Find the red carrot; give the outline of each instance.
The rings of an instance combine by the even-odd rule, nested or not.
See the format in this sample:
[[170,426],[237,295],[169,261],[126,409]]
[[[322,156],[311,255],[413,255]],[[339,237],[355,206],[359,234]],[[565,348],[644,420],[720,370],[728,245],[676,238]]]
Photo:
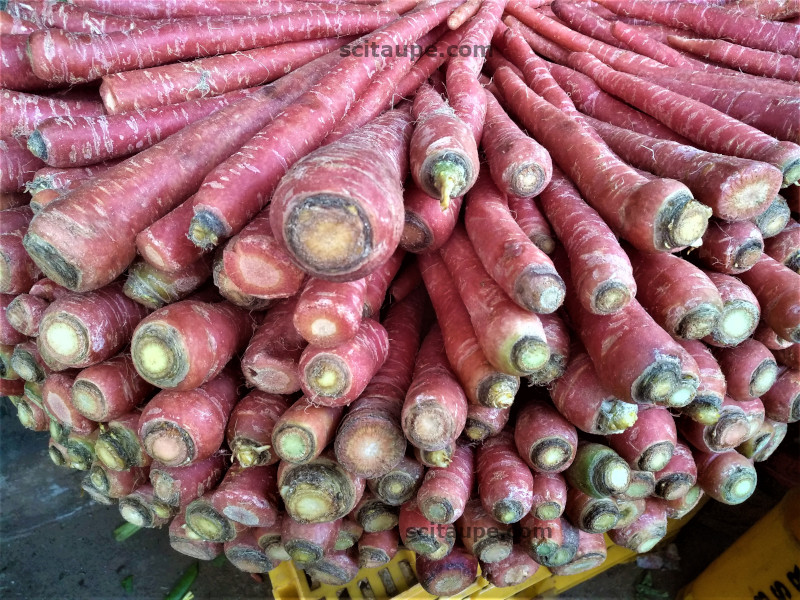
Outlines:
[[518,415],[514,429],[515,443],[520,456],[535,472],[552,473],[564,471],[574,460],[578,441],[576,428],[562,416],[551,406],[540,398],[531,398],[524,403]]
[[328,52],[334,51],[355,38],[349,37],[336,37],[282,44],[161,66],[104,76],[100,94],[108,112],[112,115],[134,111],[144,111],[149,114],[149,109],[163,105],[175,104],[229,93],[233,91],[268,83]]
[[[565,2],[558,0],[550,5],[555,16],[571,28],[584,35],[617,47],[628,49],[628,45],[622,44],[611,34],[611,27],[613,22],[596,14],[590,7],[585,4]],[[643,51],[638,53],[646,55]]]
[[297,301],[296,297],[281,301],[271,308],[264,320],[256,330],[242,358],[242,371],[249,384],[263,391],[278,394],[289,394],[300,390],[300,377],[297,365],[306,343],[294,328],[291,317]]
[[60,30],[48,30],[32,33],[29,42],[29,51],[34,72],[37,76],[48,81],[74,83],[94,80],[111,73],[145,68],[179,60],[227,53],[293,41],[365,33],[391,21],[391,13],[331,13],[317,9],[310,9],[304,14],[289,14],[256,17],[249,19],[208,18],[198,17],[182,20],[163,22],[128,32],[113,32],[101,35],[64,32]]
[[378,498],[386,504],[393,506],[397,506],[406,502],[414,497],[424,474],[424,467],[412,458],[408,456],[403,456],[400,461],[385,474],[368,480],[369,489]]
[[249,527],[263,527],[276,522],[279,506],[276,474],[277,466],[256,466],[247,468],[234,464],[229,469],[211,497],[211,505],[231,520]]
[[148,482],[149,468],[145,467],[135,467],[125,471],[116,471],[109,469],[100,463],[95,463],[90,470],[90,478],[95,488],[111,498],[119,498],[130,494],[144,483]]
[[718,410],[724,399],[727,388],[725,377],[716,360],[707,347],[699,341],[693,340],[678,340],[681,345],[692,357],[698,365],[700,377],[697,392],[691,404],[684,408],[683,412],[691,418],[704,424],[711,424],[717,420],[719,416]]
[[481,563],[481,574],[494,586],[500,588],[516,586],[522,584],[534,575],[539,568],[539,564],[532,559],[520,545],[515,544],[512,549],[511,554],[504,560],[494,563]]
[[[50,422],[50,419],[45,410],[41,407],[26,394],[22,396],[17,396],[17,416],[21,425],[27,429],[34,431],[48,431]],[[10,397],[7,393],[8,390],[4,390],[3,396]]]
[[0,192],[9,193],[23,191],[26,184],[32,180],[36,171],[44,165],[39,159],[31,154],[27,149],[23,138],[5,138],[0,140]]
[[96,429],[97,424],[80,414],[70,402],[70,391],[74,382],[74,375],[59,373],[52,373],[45,379],[42,394],[43,405],[46,411],[68,429],[77,433],[88,434]]
[[359,565],[362,569],[367,568],[377,568],[386,564],[395,556],[398,548],[399,535],[396,529],[391,529],[385,531],[365,534],[360,538],[358,543],[359,557]]
[[656,499],[647,499],[644,513],[633,522],[625,527],[612,530],[609,534],[614,543],[639,553],[649,552],[667,534],[667,512],[664,503]]
[[129,343],[135,327],[145,316],[148,310],[123,295],[121,283],[115,283],[87,294],[71,293],[61,297],[49,305],[42,318],[37,341],[42,358],[53,368],[84,367],[109,359]]
[[[51,264],[50,271],[55,281],[69,283],[68,287],[83,291],[93,289],[114,279],[132,262],[136,252],[135,239],[137,234],[163,216],[194,191],[204,176],[300,94],[329,64],[323,60],[307,66],[198,122],[187,127],[152,147],[124,161],[94,180],[94,185],[80,188],[69,195],[66,201],[41,212],[26,237],[26,247],[35,260]],[[86,233],[79,238],[65,235],[64,230],[73,226]],[[204,140],[214,140],[213,150],[196,151]],[[120,205],[118,199],[135,195],[140,202]],[[103,254],[92,250],[98,243],[104,248]],[[90,231],[85,229],[91,221]]]
[[158,462],[153,462],[150,467],[150,478],[156,498],[167,505],[184,508],[190,503],[210,490],[215,488],[224,475],[228,465],[224,452],[218,452],[205,459],[197,461],[189,465],[171,467]]
[[[320,144],[353,101],[367,86],[372,77],[385,63],[387,57],[373,57],[353,56],[351,48],[351,55],[342,59],[340,67],[332,71],[301,99],[296,102],[269,126],[265,128],[228,161],[215,170],[205,181],[194,201],[195,215],[189,234],[195,243],[206,246],[216,245],[220,239],[238,233],[250,219],[264,207],[279,181],[293,163]],[[455,0],[442,3],[414,11],[368,38],[370,44],[393,46],[410,42],[434,27],[454,5]],[[257,174],[252,172],[244,179],[238,175],[251,164],[258,164]],[[230,193],[229,188],[235,180],[236,194]],[[341,94],[342,84],[346,81],[347,94]],[[298,135],[298,127],[306,127],[302,135]],[[317,124],[312,129],[307,128],[310,122]],[[284,217],[276,211],[275,219]]]
[[620,41],[631,50],[650,57],[672,67],[686,67],[688,62],[684,56],[666,44],[666,40],[656,40],[641,30],[630,26],[620,21],[616,21],[610,27],[611,35]]
[[462,514],[469,498],[474,476],[473,453],[470,447],[465,445],[459,445],[449,466],[441,469],[429,469],[417,494],[417,500],[421,512],[434,523],[454,523]]
[[343,412],[343,408],[317,405],[306,398],[301,398],[282,413],[275,423],[272,435],[272,447],[274,452],[285,461],[297,464],[304,464],[318,457],[326,446],[332,441]]
[[422,587],[426,592],[434,596],[449,596],[458,594],[475,582],[479,566],[477,559],[460,547],[456,547],[446,556],[436,560],[423,556],[419,558],[416,564],[417,573]]
[[757,474],[752,462],[733,450],[717,454],[710,454],[702,452],[695,452],[694,456],[697,464],[698,476],[698,484],[707,495],[720,502],[731,505],[740,504],[749,498],[755,490],[757,478]]
[[551,227],[540,211],[535,201],[531,199],[512,196],[508,196],[508,204],[512,215],[522,230],[535,245],[547,254],[551,253],[555,245],[555,241]]
[[[403,262],[405,251],[399,248],[386,262],[366,277],[366,287],[364,295],[363,317],[372,317],[378,314],[383,304],[390,286],[394,286],[397,282],[395,278]],[[413,291],[414,287],[406,287],[404,295],[392,295],[392,299],[399,302],[409,293]],[[417,287],[421,281],[417,271],[416,281]]]
[[343,551],[335,551],[323,557],[323,559],[307,567],[306,571],[312,579],[319,582],[324,585],[328,585],[338,587],[345,586],[357,577],[359,572],[359,564],[358,555],[355,548],[351,548]]
[[227,420],[238,398],[237,391],[238,379],[231,370],[227,370],[199,388],[187,391],[165,390],[156,395],[147,405],[139,420],[138,433],[149,455],[168,466],[181,466],[204,459],[214,454],[224,441]]
[[134,410],[107,422],[95,445],[95,452],[98,460],[108,467],[114,470],[124,470],[134,467],[143,467],[151,464],[152,458],[146,452],[137,432],[138,424],[141,412]]
[[589,120],[592,126],[617,154],[634,166],[647,170],[659,176],[675,178],[686,184],[698,200],[711,207],[717,217],[731,221],[748,219],[760,213],[781,187],[782,177],[776,168],[761,162],[707,152],[676,142],[654,138],[616,127],[598,120]]
[[280,459],[272,448],[272,433],[276,423],[288,407],[287,401],[281,396],[255,390],[238,402],[231,413],[226,431],[226,440],[234,457],[242,467],[272,465]]
[[697,467],[689,447],[681,442],[677,442],[672,457],[667,465],[662,469],[656,472],[656,482],[655,495],[666,500],[671,501],[684,496],[695,483],[697,476]]
[[479,499],[473,498],[467,504],[463,514],[459,519],[456,525],[458,536],[466,550],[482,562],[495,563],[507,558],[512,549],[513,541],[511,530],[508,524],[498,524],[489,513],[485,511]]
[[223,543],[224,555],[232,565],[241,571],[248,573],[253,577],[259,577],[259,574],[268,573],[278,566],[276,562],[270,559],[260,548],[254,529],[248,529],[238,533],[234,539]]
[[[772,351],[781,350],[791,347],[792,343],[778,336],[765,322],[761,321],[758,325],[753,334],[753,338],[763,344]],[[753,301],[757,302],[754,295],[753,297]],[[741,286],[746,288],[743,283]]]
[[[284,513],[279,513],[276,522],[270,526],[259,528],[254,528],[253,532],[258,541],[258,545],[271,560],[276,561],[292,560],[282,544],[282,538],[281,534],[283,521],[290,518]],[[339,529],[339,540],[349,532],[345,530],[344,523],[348,522],[345,519]],[[336,549],[345,549],[336,547]]]
[[678,426],[682,436],[695,448],[707,452],[721,452],[734,448],[749,437],[749,426],[747,416],[739,402],[733,400],[730,396],[726,396],[719,410],[719,417],[713,424],[707,425],[693,420],[679,419]]
[[572,560],[577,550],[579,534],[578,530],[565,518],[550,520],[541,520],[534,517],[532,512],[521,521],[521,536],[520,543],[534,560],[543,566],[550,568],[565,564]]
[[43,90],[55,86],[38,78],[33,73],[29,57],[26,52],[29,33],[13,34],[1,33],[0,38],[0,66],[0,87],[9,90],[14,90],[30,92]]
[[212,273],[212,277],[214,285],[219,295],[236,306],[252,311],[261,311],[267,309],[272,304],[272,300],[260,298],[253,296],[242,291],[231,279],[225,270],[223,258],[221,251],[217,251],[213,260]]
[[310,277],[300,295],[293,316],[294,326],[306,341],[318,347],[329,348],[345,342],[355,336],[361,324],[367,282],[365,278],[339,283]]
[[768,256],[762,255],[756,264],[748,271],[739,275],[743,282],[750,287],[761,305],[762,317],[767,323],[780,337],[795,343],[800,342],[800,301],[798,297],[800,293],[800,276]]
[[176,302],[185,298],[202,286],[211,277],[211,262],[210,257],[200,260],[179,271],[171,273],[159,270],[144,261],[139,260],[133,263],[129,269],[124,288],[125,295],[153,311],[167,304]]
[[12,346],[23,342],[27,340],[27,336],[11,326],[5,315],[8,307],[15,298],[13,294],[0,294],[0,344]]
[[442,210],[434,198],[414,184],[407,187],[404,193],[404,216],[405,222],[400,242],[400,246],[407,251],[416,253],[433,252],[439,249],[450,237],[458,219],[464,197],[451,198],[446,209]]
[[0,130],[0,137],[28,137],[40,123],[49,118],[58,117],[96,116],[103,115],[103,106],[96,102],[59,100],[43,96],[7,90],[3,90],[1,96],[3,103],[2,116]]
[[620,310],[636,295],[637,287],[629,260],[609,228],[597,213],[583,201],[577,191],[561,171],[556,169],[551,183],[542,193],[539,200],[543,210],[569,255],[573,284],[585,309],[596,314],[608,314]]
[[555,473],[537,473],[533,477],[533,500],[531,514],[536,520],[548,521],[560,518],[564,511],[567,501],[567,485],[562,475]]
[[767,392],[775,382],[778,372],[777,365],[771,353],[763,344],[751,338],[732,348],[721,348],[714,353],[727,380],[727,393],[736,400],[743,401],[761,396]]
[[748,221],[725,222],[713,221],[703,237],[703,242],[697,253],[698,260],[708,267],[717,272],[728,274],[739,274],[748,270],[758,261],[762,254],[764,244],[762,235],[755,225]]
[[286,516],[282,519],[281,534],[281,542],[289,556],[299,565],[310,565],[322,559],[324,555],[333,551],[341,525],[341,519],[320,523],[300,523]]
[[678,2],[661,2],[653,3],[634,0],[599,0],[599,4],[621,15],[648,20],[663,24],[692,30],[704,36],[712,38],[726,38],[746,46],[763,50],[800,56],[800,45],[796,38],[796,33],[790,25],[770,22],[726,10],[725,8],[708,5],[703,6]]
[[428,304],[421,289],[390,307],[383,322],[390,340],[389,351],[386,360],[359,398],[350,406],[336,433],[335,450],[337,459],[348,470],[362,477],[371,478],[383,476],[392,470],[402,459],[406,449],[406,441],[401,423],[404,398],[412,383],[415,360],[419,347],[424,315]]
[[786,200],[778,194],[762,213],[758,215],[752,220],[758,228],[761,233],[763,238],[767,239],[776,235],[785,228],[789,221],[791,213]]
[[776,382],[762,398],[766,413],[769,418],[786,423],[792,423],[800,420],[800,372],[796,369],[786,369],[778,378]]
[[598,567],[605,562],[607,555],[605,540],[604,535],[597,533],[588,533],[583,531],[579,531],[579,539],[577,549],[574,557],[568,564],[558,567],[551,568],[552,573],[559,576],[572,576]]
[[512,433],[506,432],[490,438],[477,450],[475,470],[479,488],[480,501],[487,514],[500,523],[515,523],[524,517],[531,509],[534,499],[534,478],[516,450]]
[[133,361],[129,354],[121,354],[109,360],[84,369],[77,376],[71,390],[71,402],[79,412],[89,419],[100,422],[107,422],[130,412],[148,398],[154,387],[142,379],[135,371]]
[[27,292],[31,287],[41,276],[41,272],[27,254],[22,244],[22,239],[27,230],[32,213],[29,207],[24,206],[0,211],[0,293],[9,294],[19,294]]
[[451,524],[437,524],[427,519],[420,510],[416,500],[412,499],[402,505],[399,515],[398,527],[401,539],[405,546],[420,555],[434,559],[441,558],[449,554],[453,547],[456,537],[455,527]]
[[569,487],[567,495],[567,503],[564,515],[582,532],[588,532],[602,534],[617,526],[622,516],[618,504],[609,497],[596,497],[583,492],[576,488]]
[[246,526],[233,521],[216,509],[212,504],[214,491],[207,491],[202,495],[187,505],[185,511],[185,516],[187,527],[204,540],[218,543],[231,541],[241,532],[249,530]]
[[149,528],[161,527],[169,523],[174,512],[169,507],[162,505],[154,499],[152,487],[148,484],[143,484],[132,493],[120,499],[118,504],[121,516],[128,522],[138,527]]
[[33,179],[25,188],[33,195],[41,191],[50,190],[64,192],[76,188],[117,164],[121,160],[113,160],[82,167],[66,168],[44,167],[38,170]]
[[254,329],[254,319],[245,311],[227,303],[212,304],[193,300],[185,300],[161,308],[141,321],[134,332],[131,341],[131,351],[137,371],[143,378],[159,387],[186,390],[196,388],[217,376],[232,357],[245,347]]
[[194,245],[185,235],[194,213],[191,200],[187,200],[137,234],[135,242],[137,250],[144,260],[156,268],[169,272],[177,272],[198,261],[203,255],[202,249]]
[[43,360],[40,355],[35,341],[30,340],[20,342],[13,346],[13,352],[9,361],[10,368],[23,380],[41,384],[47,376],[54,371]]

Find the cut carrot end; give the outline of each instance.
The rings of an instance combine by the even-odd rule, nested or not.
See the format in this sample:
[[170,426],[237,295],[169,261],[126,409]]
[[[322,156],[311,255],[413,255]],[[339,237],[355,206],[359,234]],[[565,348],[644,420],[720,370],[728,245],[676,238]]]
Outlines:
[[601,407],[600,416],[597,425],[598,430],[604,434],[608,434],[619,433],[630,427],[636,422],[638,415],[638,405],[625,402],[615,398],[608,400],[604,400]]
[[637,463],[638,468],[644,471],[654,472],[659,471],[666,467],[672,457],[674,450],[674,446],[671,442],[665,441],[652,445],[643,452]]
[[206,213],[196,213],[190,224],[187,236],[190,241],[195,245],[205,250],[210,250],[216,247],[219,243],[220,239],[224,234],[224,228],[213,215]]
[[703,303],[688,311],[687,311],[676,327],[675,336],[685,339],[700,339],[712,333],[716,327],[721,317],[721,313],[718,307],[713,304],[707,303]]
[[766,393],[774,384],[778,376],[778,370],[777,363],[773,360],[766,360],[757,367],[752,376],[749,388],[750,394],[754,397],[759,397]]

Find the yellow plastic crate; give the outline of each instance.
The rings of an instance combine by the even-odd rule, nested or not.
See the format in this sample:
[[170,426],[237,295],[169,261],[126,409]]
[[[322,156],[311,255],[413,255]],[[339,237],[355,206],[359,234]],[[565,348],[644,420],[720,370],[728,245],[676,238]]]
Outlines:
[[[283,563],[269,573],[275,600],[338,600],[346,598],[359,599],[430,600],[437,598],[424,591],[417,581],[415,570],[415,554],[408,550],[400,550],[390,563],[376,569],[362,569],[354,580],[345,586],[321,585],[312,581],[303,571],[296,569],[291,562]],[[542,596],[555,596],[588,580],[614,566],[634,560],[637,554],[614,544],[606,536],[607,558],[603,564],[593,569],[572,576],[556,576],[541,566],[532,577],[517,586],[497,588],[480,576],[474,583],[451,600],[502,600],[510,598],[532,598]],[[692,518],[701,505],[681,520],[669,522],[666,541],[675,536],[682,526]]]

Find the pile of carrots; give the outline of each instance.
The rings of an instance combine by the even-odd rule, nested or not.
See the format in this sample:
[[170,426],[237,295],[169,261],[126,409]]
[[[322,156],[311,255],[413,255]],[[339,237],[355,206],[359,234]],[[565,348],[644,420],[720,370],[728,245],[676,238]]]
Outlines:
[[745,501],[757,486],[754,462],[769,458],[800,414],[800,223],[800,62],[800,11],[796,0],[553,0],[164,0],[157,2],[6,0],[0,18],[0,391],[14,403],[23,426],[48,433],[53,462],[86,472],[82,488],[136,526],[167,527],[174,549],[206,561],[223,553],[244,572],[263,573],[290,559],[320,583],[344,584],[360,569],[388,563],[400,545],[417,552],[417,578],[434,595],[455,595],[481,574],[498,587],[520,584],[542,565],[559,574],[576,573],[604,562],[604,535],[635,552],[648,552],[704,495],[731,505]]

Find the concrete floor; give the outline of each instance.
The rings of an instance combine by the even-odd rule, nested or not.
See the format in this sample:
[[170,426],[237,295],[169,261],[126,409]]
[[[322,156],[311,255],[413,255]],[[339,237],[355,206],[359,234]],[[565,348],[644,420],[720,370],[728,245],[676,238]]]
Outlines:
[[[0,411],[0,597],[32,599],[131,599],[162,598],[194,560],[173,551],[169,546],[165,530],[142,530],[125,542],[115,543],[111,532],[123,522],[116,508],[95,504],[80,489],[81,474],[53,465],[47,455],[47,434],[27,431],[19,425],[9,403],[4,402]],[[681,559],[679,570],[651,570],[653,588],[666,592],[660,598],[671,598],[712,560],[779,499],[777,492],[760,483],[758,493],[741,507],[728,507],[710,502],[675,541]],[[271,598],[269,583],[258,583],[226,562],[221,565],[202,564],[199,575],[191,589],[196,599]],[[659,596],[636,594],[636,584],[646,572],[634,563],[616,567],[567,592],[561,597],[590,599],[653,600]],[[121,581],[132,575],[132,591],[126,593]]]

